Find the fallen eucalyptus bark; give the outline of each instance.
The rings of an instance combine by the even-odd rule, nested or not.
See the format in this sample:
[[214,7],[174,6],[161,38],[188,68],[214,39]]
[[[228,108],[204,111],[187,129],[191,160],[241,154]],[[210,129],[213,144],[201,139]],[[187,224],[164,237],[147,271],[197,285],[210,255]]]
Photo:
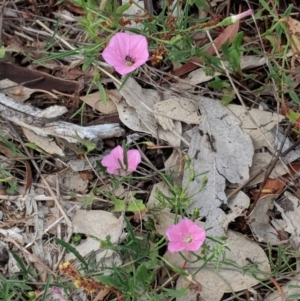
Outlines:
[[41,110],[32,106],[17,102],[3,94],[0,93],[0,113],[2,118],[12,122],[22,127],[24,127],[33,131],[37,134],[43,136],[53,136],[63,138],[72,143],[77,143],[80,139],[97,140],[115,137],[121,137],[124,133],[124,129],[118,124],[110,124],[90,126],[85,127],[62,121],[57,120],[57,117],[65,113],[67,109],[61,106],[53,106],[43,110]]

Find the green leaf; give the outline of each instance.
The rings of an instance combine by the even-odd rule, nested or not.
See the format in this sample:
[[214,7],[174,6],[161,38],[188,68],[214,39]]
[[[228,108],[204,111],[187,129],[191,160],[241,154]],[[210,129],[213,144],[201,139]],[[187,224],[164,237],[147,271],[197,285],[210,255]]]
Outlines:
[[223,98],[222,96],[221,102],[223,105],[227,105],[228,104],[233,100],[235,96],[235,92],[233,88],[229,87],[231,88],[226,88],[222,90]]
[[265,37],[271,44],[273,49],[276,49],[277,48],[276,39],[271,35],[266,35]]
[[146,210],[146,207],[142,200],[136,199],[134,197],[130,198],[130,202],[127,206],[126,204],[126,201],[124,200],[119,199],[114,196],[109,197],[114,204],[114,208],[113,211],[116,212],[128,211],[136,213],[136,212],[140,212]]
[[95,57],[85,57],[85,60],[83,65],[82,68],[83,71],[87,70],[93,63],[95,61]]
[[116,212],[120,212],[125,211],[125,206],[126,208],[125,202],[124,200],[118,199],[112,195],[111,200],[114,204],[114,208],[113,211]]
[[176,273],[180,275],[187,276],[188,276],[188,272],[178,267],[177,267],[169,262],[163,257],[160,257],[161,260],[167,265]]
[[176,298],[181,297],[187,294],[189,290],[188,288],[177,289],[175,290],[164,288],[163,287],[163,291],[167,293],[168,297],[171,297]]
[[50,283],[51,278],[49,274],[48,275],[45,287],[43,288],[44,290],[44,292],[41,300],[44,301],[45,301],[48,293],[48,290]]
[[106,91],[100,81],[99,80],[98,86],[100,97],[102,101],[105,105],[107,104],[107,100]]
[[209,7],[206,1],[202,0],[195,0],[191,1],[196,5],[199,11],[202,11],[208,8]]
[[286,17],[290,16],[292,10],[294,6],[292,5],[294,4],[289,4],[288,8],[286,9],[282,17]]
[[45,153],[45,151],[39,147],[39,146],[34,143],[33,143],[27,142],[29,143],[25,143],[25,147],[26,146],[32,149],[42,153]]
[[[27,301],[16,289],[16,287],[26,290],[31,290],[32,288],[22,283],[17,281],[7,280],[3,277],[0,276],[0,282],[2,287],[2,291],[1,292],[4,300],[9,300],[7,301],[14,300],[11,298],[17,295],[21,301]],[[11,290],[12,291],[9,296],[9,290]]]
[[18,264],[22,271],[23,276],[27,279],[28,277],[29,272],[27,268],[25,266],[22,260],[17,254],[10,250],[11,251],[9,251]]
[[86,154],[94,150],[95,150],[96,146],[96,144],[88,140],[81,140],[81,142],[86,149]]
[[126,289],[122,282],[112,276],[95,276],[95,279],[104,284],[116,288],[121,291],[125,291]]
[[145,264],[141,264],[137,269],[135,275],[136,283],[140,283],[143,287],[147,287],[151,282],[153,278],[152,273],[146,268]]
[[227,62],[228,60],[229,66],[235,72],[241,72],[240,63],[241,56],[244,50],[243,45],[242,47],[244,33],[243,32],[239,32],[235,37],[229,50],[229,53],[227,57],[226,55]]
[[137,199],[133,198],[135,199],[127,206],[126,211],[135,212],[133,213],[138,212],[145,211],[146,209],[146,207],[142,200]]
[[6,51],[6,49],[1,47],[0,50],[0,58],[4,58]]
[[123,5],[117,8],[115,12],[117,13],[115,14],[122,14],[131,7],[131,3],[129,2],[124,4]]
[[76,249],[66,242],[58,238],[55,238],[55,242],[59,244],[65,248],[65,249],[74,254],[77,259],[83,264],[86,269],[88,269],[88,266],[85,260],[81,255]]
[[293,111],[291,108],[286,116],[292,123],[295,123],[300,117],[300,113],[298,113],[294,111]]
[[208,83],[208,86],[217,90],[221,90],[221,89],[230,87],[230,84],[225,80],[223,80],[218,77],[217,76],[214,80]]
[[295,103],[300,104],[300,101],[297,93],[293,90],[289,90],[288,92],[290,97],[291,97],[291,98]]
[[273,9],[269,7],[268,3],[263,0],[260,0],[260,4],[262,5],[265,10],[267,10],[270,15],[276,20],[278,19],[277,15],[274,13]]

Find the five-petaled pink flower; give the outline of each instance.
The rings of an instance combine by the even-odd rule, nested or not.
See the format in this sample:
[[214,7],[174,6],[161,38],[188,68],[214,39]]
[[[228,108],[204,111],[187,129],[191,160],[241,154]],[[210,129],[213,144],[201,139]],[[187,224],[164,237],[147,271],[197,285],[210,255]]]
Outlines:
[[138,165],[141,161],[141,156],[139,151],[137,150],[129,150],[126,155],[127,157],[127,167],[125,163],[124,152],[123,148],[120,146],[116,146],[108,155],[104,156],[101,162],[104,167],[107,167],[107,173],[123,176],[136,170]]
[[142,65],[148,60],[149,56],[148,48],[148,44],[145,36],[141,35],[132,34],[124,33],[120,32],[115,34],[111,39],[108,46],[104,50],[102,54],[103,57],[106,62],[114,67],[116,71],[122,75],[128,74]]
[[166,231],[166,235],[169,241],[168,246],[168,250],[173,253],[173,252],[177,252],[185,250],[188,251],[197,251],[201,247],[204,242],[206,238],[206,234],[205,230],[192,221],[187,218],[183,218],[178,224],[169,226]]

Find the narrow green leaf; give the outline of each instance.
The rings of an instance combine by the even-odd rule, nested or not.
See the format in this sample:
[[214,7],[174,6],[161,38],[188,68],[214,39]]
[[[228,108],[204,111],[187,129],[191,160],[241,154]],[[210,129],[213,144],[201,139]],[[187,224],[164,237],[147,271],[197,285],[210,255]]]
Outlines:
[[20,257],[15,253],[14,252],[10,250],[11,251],[9,251],[18,264],[21,269],[24,276],[27,277],[28,271]]
[[4,48],[0,48],[0,58],[4,58],[6,51],[6,49]]
[[115,12],[117,13],[115,14],[122,14],[131,7],[131,3],[129,2],[124,4],[123,5],[117,8]]
[[171,289],[163,288],[163,291],[166,292],[169,297],[178,298],[183,296],[187,294],[189,290],[188,288],[185,288],[173,290]]
[[66,242],[58,238],[55,238],[56,243],[60,244],[62,246],[68,250],[69,252],[73,253],[78,260],[83,264],[86,269],[88,269],[88,266],[85,260],[81,255],[76,249]]
[[300,101],[297,93],[293,90],[290,90],[288,91],[289,95],[295,103],[300,104]]
[[47,295],[50,282],[50,278],[49,275],[48,275],[46,283],[44,289],[44,291],[41,301],[46,301],[46,299]]

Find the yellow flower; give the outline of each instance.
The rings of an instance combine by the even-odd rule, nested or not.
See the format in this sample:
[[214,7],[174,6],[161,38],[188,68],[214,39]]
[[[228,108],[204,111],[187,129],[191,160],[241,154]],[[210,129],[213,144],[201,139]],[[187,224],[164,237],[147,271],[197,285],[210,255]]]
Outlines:
[[66,262],[65,262],[59,266],[60,269],[67,268],[70,266],[70,262],[68,261]]
[[79,279],[74,279],[73,283],[75,284],[73,285],[77,288],[80,288],[81,286],[81,280]]

